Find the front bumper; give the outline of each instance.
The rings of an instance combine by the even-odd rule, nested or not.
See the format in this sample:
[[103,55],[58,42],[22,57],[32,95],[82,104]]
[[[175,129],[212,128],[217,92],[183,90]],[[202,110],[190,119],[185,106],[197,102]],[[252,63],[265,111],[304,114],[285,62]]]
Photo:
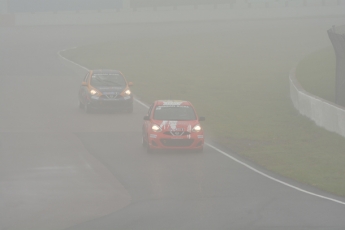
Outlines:
[[93,109],[102,110],[128,110],[132,108],[133,108],[133,98],[132,96],[116,98],[114,99],[106,99],[98,97],[92,96],[89,98],[88,105],[89,107]]
[[188,136],[184,136],[178,137],[155,133],[151,133],[148,137],[148,143],[150,148],[153,149],[202,149],[204,144],[204,137],[203,133],[194,133]]

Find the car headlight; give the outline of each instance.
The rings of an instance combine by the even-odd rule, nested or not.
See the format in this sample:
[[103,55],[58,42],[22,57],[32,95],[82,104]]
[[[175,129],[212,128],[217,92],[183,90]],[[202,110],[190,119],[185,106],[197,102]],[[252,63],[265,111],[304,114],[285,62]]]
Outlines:
[[125,91],[125,95],[129,96],[131,93],[132,92],[128,89]]
[[91,89],[90,92],[91,95],[96,95],[98,93],[95,89]]
[[161,127],[155,124],[153,125],[152,126],[152,130],[155,132],[161,132],[162,131]]
[[198,132],[202,130],[201,126],[199,125],[197,125],[193,127],[192,131],[194,132]]

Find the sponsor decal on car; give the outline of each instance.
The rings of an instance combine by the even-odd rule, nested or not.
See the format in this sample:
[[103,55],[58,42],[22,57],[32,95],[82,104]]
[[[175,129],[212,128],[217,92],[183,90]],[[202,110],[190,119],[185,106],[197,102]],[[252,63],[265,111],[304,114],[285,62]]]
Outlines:
[[157,135],[153,134],[150,134],[150,138],[157,138]]
[[164,100],[163,105],[180,105],[184,102],[182,101],[165,101]]
[[159,126],[163,129],[168,129],[170,128],[172,130],[176,130],[178,121],[162,121],[161,125]]

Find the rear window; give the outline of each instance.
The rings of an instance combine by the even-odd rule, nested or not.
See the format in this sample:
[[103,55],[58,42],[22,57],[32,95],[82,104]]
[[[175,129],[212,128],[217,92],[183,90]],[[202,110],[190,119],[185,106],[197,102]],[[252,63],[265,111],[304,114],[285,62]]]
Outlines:
[[154,112],[153,119],[158,120],[170,120],[174,121],[189,120],[196,120],[196,115],[193,108],[191,106],[175,105],[163,105],[161,106],[156,106]]

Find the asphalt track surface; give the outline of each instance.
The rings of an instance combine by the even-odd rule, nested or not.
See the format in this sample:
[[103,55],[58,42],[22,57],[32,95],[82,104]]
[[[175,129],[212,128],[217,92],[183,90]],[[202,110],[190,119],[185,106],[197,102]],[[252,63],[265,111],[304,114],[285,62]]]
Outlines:
[[[207,146],[204,153],[166,152],[148,154],[141,146],[141,129],[142,119],[147,109],[139,103],[135,103],[133,114],[111,113],[86,114],[78,109],[77,94],[82,76],[78,76],[59,62],[57,52],[65,48],[111,40],[136,39],[143,37],[161,37],[177,34],[215,33],[227,29],[237,33],[250,31],[254,28],[260,27],[268,32],[273,28],[289,27],[308,28],[316,25],[325,28],[345,21],[338,18],[326,18],[321,20],[312,19],[277,21],[252,21],[197,23],[180,23],[136,25],[58,27],[32,27],[0,28],[0,152],[0,229],[68,229],[72,230],[99,229],[213,229],[278,230],[341,230],[345,229],[345,200],[304,185],[264,172],[276,178],[308,191],[338,200],[338,203],[302,192],[263,176]],[[315,49],[329,45],[326,40],[310,41],[305,33],[299,40],[300,47],[291,48],[298,58]]]

